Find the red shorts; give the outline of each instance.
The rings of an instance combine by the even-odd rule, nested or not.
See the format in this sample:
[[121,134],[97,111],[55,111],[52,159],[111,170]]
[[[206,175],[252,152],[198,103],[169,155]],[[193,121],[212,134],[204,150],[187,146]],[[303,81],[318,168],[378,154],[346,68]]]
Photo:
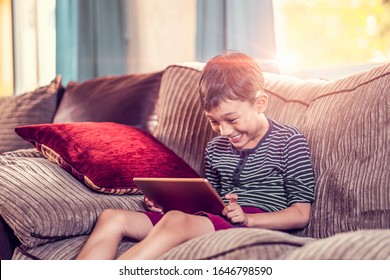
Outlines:
[[[203,212],[199,212],[194,214],[195,215],[206,216],[209,218],[213,225],[216,231],[226,229],[237,227],[246,227],[239,224],[233,224],[228,221],[224,216]],[[160,213],[148,211],[144,212],[142,213],[144,213],[148,216],[153,225],[153,226],[159,222],[164,215]],[[259,208],[255,207],[247,206],[243,206],[242,208],[244,212],[248,214],[255,213],[265,213],[265,211]]]

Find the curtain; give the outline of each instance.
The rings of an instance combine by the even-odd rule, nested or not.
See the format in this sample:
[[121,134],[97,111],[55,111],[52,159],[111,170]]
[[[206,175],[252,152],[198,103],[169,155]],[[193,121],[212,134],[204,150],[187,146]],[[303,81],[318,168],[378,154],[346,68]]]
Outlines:
[[276,54],[275,38],[274,31],[274,21],[272,0],[244,0],[240,1],[232,0],[215,0],[211,1],[203,0],[197,0],[197,47],[196,45],[197,60],[201,61],[205,61],[225,50],[234,50],[241,51],[258,59],[264,71],[273,72],[277,72],[277,68],[274,62]]
[[125,74],[127,67],[126,55],[127,51],[125,8],[125,0],[56,0],[56,69],[57,73],[62,75],[64,84],[71,80],[76,81],[80,81],[96,77],[111,75]]

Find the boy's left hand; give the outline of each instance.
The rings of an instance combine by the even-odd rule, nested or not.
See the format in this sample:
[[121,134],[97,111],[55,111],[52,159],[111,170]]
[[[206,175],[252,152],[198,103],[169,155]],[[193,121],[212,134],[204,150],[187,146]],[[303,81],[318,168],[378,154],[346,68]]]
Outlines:
[[236,194],[228,194],[224,196],[226,197],[225,198],[229,200],[229,204],[223,209],[222,214],[223,215],[227,217],[230,221],[231,223],[236,224],[241,224],[246,226],[248,223],[248,219],[247,215],[243,212],[242,208],[237,204],[238,199],[238,195]]

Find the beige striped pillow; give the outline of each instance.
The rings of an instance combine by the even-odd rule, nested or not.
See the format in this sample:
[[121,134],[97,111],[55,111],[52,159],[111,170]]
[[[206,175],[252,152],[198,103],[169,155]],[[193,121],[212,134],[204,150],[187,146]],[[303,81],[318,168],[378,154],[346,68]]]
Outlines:
[[332,82],[322,88],[315,99],[310,105],[307,112],[306,121],[302,128],[308,140],[312,155],[316,178],[316,201],[313,208],[313,215],[311,225],[299,234],[319,238],[327,237],[337,233],[363,229],[390,228],[390,191],[389,187],[390,169],[390,140],[389,136],[390,126],[390,63],[366,72],[357,74],[350,77]]
[[142,195],[109,195],[95,192],[84,185],[58,165],[42,157],[40,153],[34,149],[27,149],[4,153],[0,157],[0,214],[14,232],[23,246],[29,248],[63,239],[90,233],[98,217],[103,210],[110,208],[132,210],[145,210]]
[[194,169],[199,175],[203,176],[204,169],[203,164],[204,153],[207,143],[216,135],[212,130],[205,116],[199,99],[198,86],[199,81],[203,64],[195,63],[186,65],[174,65],[167,68],[163,74],[157,106],[157,127],[153,134],[158,140],[171,149]]
[[57,91],[62,90],[61,77],[57,76],[49,85],[42,87],[35,90],[18,96],[6,97],[0,99],[0,154],[4,152],[31,147],[31,145],[19,137],[14,130],[16,126],[46,123],[51,123],[57,107]]

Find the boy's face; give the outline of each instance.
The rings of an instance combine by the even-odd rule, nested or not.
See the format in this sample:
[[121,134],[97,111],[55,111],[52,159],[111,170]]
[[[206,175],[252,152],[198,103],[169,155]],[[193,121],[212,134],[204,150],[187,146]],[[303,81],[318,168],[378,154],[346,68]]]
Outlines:
[[229,139],[233,146],[238,149],[246,149],[255,148],[258,143],[268,130],[268,122],[263,113],[263,108],[260,103],[252,104],[246,101],[232,100],[224,101],[217,107],[206,113],[206,117],[208,118],[213,130],[223,136]]

